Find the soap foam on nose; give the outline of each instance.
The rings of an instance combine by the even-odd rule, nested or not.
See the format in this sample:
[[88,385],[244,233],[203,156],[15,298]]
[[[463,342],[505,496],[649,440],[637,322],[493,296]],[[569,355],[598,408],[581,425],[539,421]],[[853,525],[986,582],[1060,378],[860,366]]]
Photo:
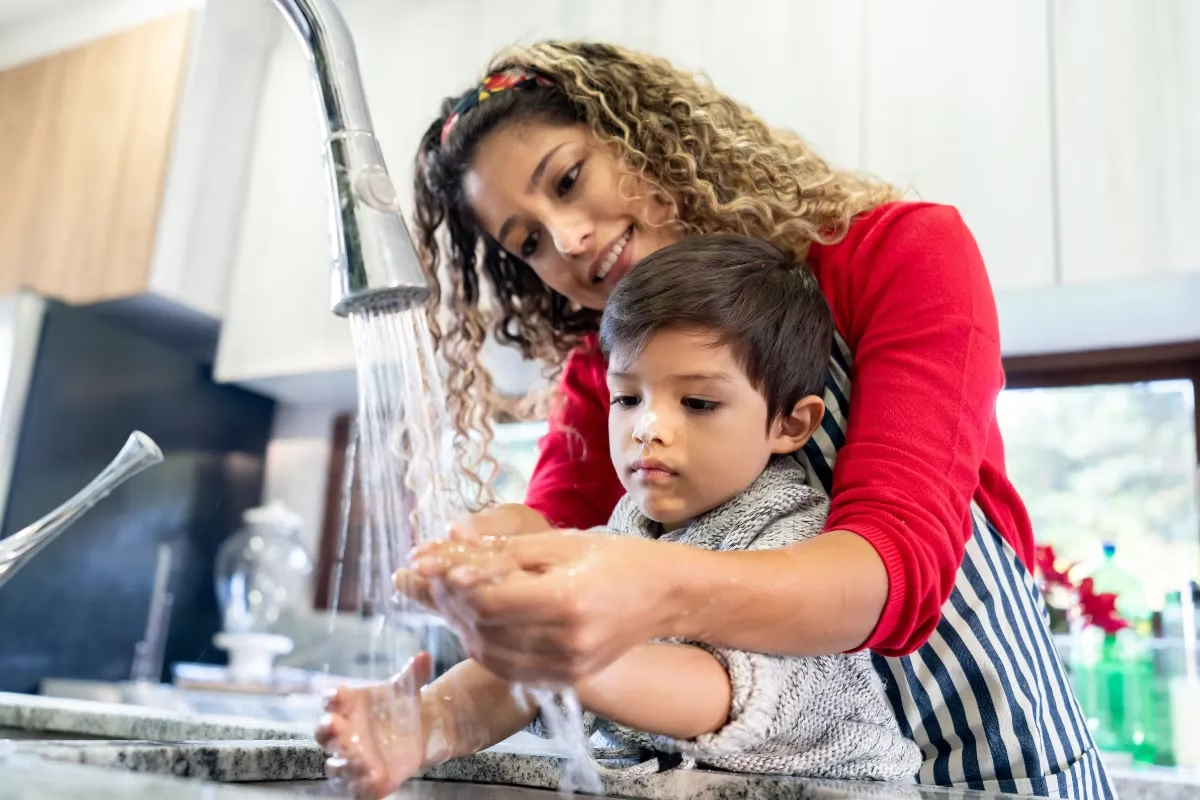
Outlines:
[[634,438],[642,443],[644,449],[648,449],[651,442],[658,437],[658,418],[653,410],[647,410],[639,420],[634,432]]

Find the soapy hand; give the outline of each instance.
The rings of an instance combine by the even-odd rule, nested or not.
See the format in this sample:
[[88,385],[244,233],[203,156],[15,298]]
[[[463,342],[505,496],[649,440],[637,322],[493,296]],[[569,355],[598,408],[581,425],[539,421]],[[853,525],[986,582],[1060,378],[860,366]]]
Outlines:
[[[543,532],[550,529],[549,523],[537,512],[526,506],[518,504],[504,504],[472,515],[466,520],[450,527],[449,541],[467,543],[476,542],[485,537],[508,537]],[[430,611],[437,613],[453,625],[457,614],[466,610],[446,594],[444,586],[434,586],[436,579],[444,576],[432,572],[427,576],[410,569],[401,569],[393,575],[394,584],[399,593]],[[445,553],[446,571],[456,566],[465,567],[472,563],[470,555],[465,551],[456,556],[447,549],[446,540],[438,540],[416,547],[411,559],[435,550]]]
[[398,571],[394,576],[394,585],[399,593],[435,611],[459,637],[469,656],[475,657],[479,652],[477,633],[481,622],[478,610],[472,603],[470,590],[486,583],[504,580],[520,580],[523,576],[520,564],[490,544],[494,541],[490,536],[478,541],[472,536],[470,540],[451,539],[428,542],[415,549],[411,557],[412,569]]
[[426,723],[422,718],[420,689],[432,676],[432,660],[428,653],[421,652],[401,672],[385,683],[360,688],[340,687],[327,698],[325,706],[327,712],[316,732],[317,740],[329,755],[326,764],[328,776],[345,780],[355,797],[376,800],[387,796],[420,770],[427,758]]
[[[548,681],[572,683],[602,670],[634,646],[670,633],[674,612],[670,605],[671,588],[665,579],[689,558],[690,547],[609,534],[574,531],[555,531],[527,535],[459,535],[450,541],[427,544],[414,553],[412,572],[429,593],[432,604],[453,625],[468,653],[499,678],[524,682]],[[634,614],[621,613],[625,608],[637,608]],[[621,604],[619,597],[630,598],[630,604]]]

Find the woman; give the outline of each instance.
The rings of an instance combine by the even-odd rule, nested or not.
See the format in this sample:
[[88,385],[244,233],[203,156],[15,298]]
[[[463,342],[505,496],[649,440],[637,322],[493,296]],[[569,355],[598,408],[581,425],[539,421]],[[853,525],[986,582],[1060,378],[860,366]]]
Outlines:
[[[748,650],[803,656],[869,648],[902,728],[924,751],[921,782],[1063,797],[1110,798],[1111,790],[1046,628],[1043,605],[1029,571],[1033,542],[1028,515],[1006,476],[994,404],[1003,382],[994,302],[981,256],[958,214],[947,207],[901,202],[888,185],[830,167],[793,134],[771,130],[747,109],[663,61],[605,45],[548,43],[512,51],[495,62],[483,83],[446,105],[424,137],[417,160],[417,237],[448,329],[435,331],[448,361],[455,420],[462,430],[488,427],[490,379],[478,360],[485,332],[561,369],[558,399],[524,506],[503,507],[476,518],[474,542],[464,543],[451,569],[418,559],[419,570],[442,576],[434,603],[464,630],[467,650],[496,674],[513,679],[574,679],[593,673],[641,641],[675,636]],[[813,541],[770,552],[710,553],[661,542],[545,530],[603,525],[622,491],[605,446],[608,395],[602,359],[593,345],[597,319],[616,281],[643,257],[683,235],[726,230],[764,239],[810,264],[833,311],[837,332],[825,394],[828,413],[819,435],[796,456],[832,500],[827,530]]]

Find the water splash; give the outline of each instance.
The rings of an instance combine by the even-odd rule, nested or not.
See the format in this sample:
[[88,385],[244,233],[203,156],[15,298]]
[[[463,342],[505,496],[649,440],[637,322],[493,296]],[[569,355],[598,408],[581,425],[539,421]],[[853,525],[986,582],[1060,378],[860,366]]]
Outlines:
[[562,793],[572,793],[579,791],[600,795],[604,795],[603,784],[588,755],[588,745],[586,732],[584,728],[582,708],[576,693],[572,689],[560,690],[544,687],[530,687],[515,685],[513,690],[521,701],[526,697],[534,699],[546,728],[555,742],[563,746],[567,756],[564,762],[559,788]]
[[[444,538],[451,524],[466,517],[462,491],[465,484],[455,467],[451,422],[445,390],[423,308],[393,313],[362,312],[349,317],[356,358],[358,399],[357,422],[348,447],[342,529],[339,534],[337,576],[340,585],[346,551],[347,523],[355,477],[353,463],[358,462],[357,478],[365,518],[361,534],[358,607],[361,614],[372,616],[376,623],[372,640],[373,662],[392,675],[413,655],[408,626],[416,609],[393,590],[392,575],[407,564],[407,553],[424,539]],[[534,699],[554,739],[568,753],[561,789],[602,793],[601,784],[588,756],[580,704],[572,688],[559,691],[543,688],[513,687]],[[335,614],[341,585],[333,591]]]

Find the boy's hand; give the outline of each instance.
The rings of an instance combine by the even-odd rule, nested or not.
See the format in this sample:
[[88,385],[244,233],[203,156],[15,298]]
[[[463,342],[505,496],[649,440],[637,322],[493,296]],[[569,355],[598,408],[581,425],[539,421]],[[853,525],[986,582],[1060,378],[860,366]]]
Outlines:
[[432,659],[428,653],[421,652],[402,671],[386,683],[360,688],[341,687],[328,697],[325,705],[327,713],[316,730],[316,739],[329,755],[325,765],[329,776],[346,780],[355,797],[377,800],[391,794],[406,780],[419,772],[426,759],[428,721],[422,719],[421,688],[432,676]]

